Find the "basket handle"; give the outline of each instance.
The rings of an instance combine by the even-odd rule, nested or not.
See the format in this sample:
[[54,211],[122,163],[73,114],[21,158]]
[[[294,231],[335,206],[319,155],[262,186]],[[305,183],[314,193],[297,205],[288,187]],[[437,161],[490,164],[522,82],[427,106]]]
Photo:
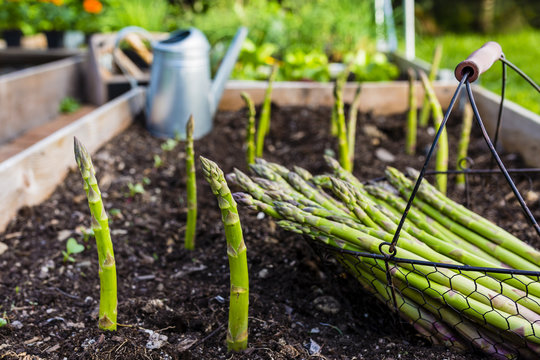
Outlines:
[[486,43],[480,48],[469,55],[467,59],[459,63],[455,69],[455,76],[458,81],[460,81],[466,72],[470,72],[467,82],[474,82],[479,76],[481,74],[488,70],[502,55],[502,48],[497,42],[491,41]]

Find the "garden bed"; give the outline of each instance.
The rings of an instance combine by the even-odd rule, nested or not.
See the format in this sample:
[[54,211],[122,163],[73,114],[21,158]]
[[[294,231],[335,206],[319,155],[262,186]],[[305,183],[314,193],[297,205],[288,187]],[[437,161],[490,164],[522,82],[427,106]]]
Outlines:
[[[63,263],[61,253],[70,235],[84,243],[79,227],[90,227],[89,214],[79,173],[72,171],[47,201],[38,206],[23,208],[0,236],[7,249],[0,258],[0,310],[12,323],[0,329],[0,352],[9,359],[31,354],[44,358],[149,358],[214,359],[227,358],[225,343],[229,288],[225,239],[215,198],[200,174],[200,167],[197,163],[199,214],[196,249],[190,253],[183,249],[183,237],[186,218],[184,153],[181,144],[168,153],[161,149],[162,140],[151,137],[141,124],[135,123],[93,156],[107,210],[118,209],[111,218],[119,283],[119,330],[113,334],[97,330],[98,282],[95,241],[87,241],[85,252],[75,255],[76,263]],[[232,358],[259,359],[327,358],[332,359],[419,359],[434,358],[461,359],[482,358],[475,354],[455,354],[446,349],[433,347],[406,325],[399,325],[387,309],[361,290],[357,282],[331,263],[321,262],[304,239],[279,229],[271,219],[260,219],[245,208],[239,208],[248,254],[251,289],[248,351]],[[288,166],[299,165],[317,174],[326,170],[322,155],[326,149],[336,149],[336,143],[329,135],[330,107],[292,107],[283,105],[273,107],[271,129],[266,148],[265,158]],[[386,164],[402,169],[408,166],[419,167],[433,135],[421,131],[417,157],[404,156],[403,134],[404,116],[362,113],[359,121],[355,173],[362,181],[381,176]],[[501,178],[474,178],[472,184],[472,208],[537,247],[540,243],[522,217],[516,218],[519,208]],[[235,167],[246,170],[243,146],[245,135],[246,111],[222,111],[216,116],[214,132],[195,143],[196,155],[203,155],[215,161],[228,173]],[[536,217],[540,217],[540,209],[536,195],[540,188],[539,178],[522,176],[516,177],[518,187],[526,196]],[[477,132],[470,146],[476,169],[489,166],[489,155]],[[450,144],[456,147],[459,117],[450,120]],[[509,167],[524,167],[518,155],[506,154],[502,159]],[[129,194],[128,184],[144,183],[144,194]],[[159,349],[152,349],[149,340],[152,336],[163,341]],[[463,193],[451,187],[452,198],[463,199]],[[163,161],[163,167],[155,168],[154,157],[157,153]],[[276,98],[287,96],[275,89]]]

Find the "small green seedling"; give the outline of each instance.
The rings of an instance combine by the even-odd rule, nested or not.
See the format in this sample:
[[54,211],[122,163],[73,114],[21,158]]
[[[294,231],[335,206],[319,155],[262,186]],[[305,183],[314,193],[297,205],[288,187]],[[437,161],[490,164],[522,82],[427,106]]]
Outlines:
[[158,168],[162,166],[163,166],[163,161],[160,156],[156,154],[153,158],[154,160],[154,168]]
[[0,327],[2,327],[6,325],[7,325],[8,321],[7,323],[7,320],[1,317],[0,318]]
[[142,182],[145,185],[149,185],[151,184],[151,180],[147,177],[143,177]]
[[141,183],[131,184],[133,183],[129,183],[127,184],[129,191],[129,197],[133,197],[137,194],[141,194],[145,193],[145,190],[142,184]]
[[85,243],[89,241],[90,238],[94,236],[94,232],[92,228],[85,227],[83,226],[78,226],[76,230],[83,236],[83,240]]
[[65,262],[69,261],[71,262],[75,262],[75,259],[70,255],[80,253],[85,249],[84,245],[77,243],[77,242],[74,237],[70,237],[67,241],[66,246],[66,251],[62,251],[62,255],[64,256],[63,261]]
[[59,106],[59,112],[65,114],[73,113],[74,112],[78,110],[81,106],[78,100],[72,97],[69,97],[69,96],[62,99]]
[[109,211],[109,214],[114,217],[122,215],[121,214],[121,210],[116,208],[114,208]]
[[163,143],[161,145],[161,149],[164,151],[171,151],[177,146],[178,142],[178,140],[174,139],[168,139]]

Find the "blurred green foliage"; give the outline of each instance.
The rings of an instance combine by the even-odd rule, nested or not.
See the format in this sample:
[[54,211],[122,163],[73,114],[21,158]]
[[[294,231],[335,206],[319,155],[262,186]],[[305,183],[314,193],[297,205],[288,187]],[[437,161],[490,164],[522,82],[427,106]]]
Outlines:
[[[520,68],[536,82],[540,82],[540,69],[538,65],[540,37],[540,30],[529,29],[507,34],[484,35],[476,34],[448,34],[438,37],[420,37],[417,41],[417,57],[430,62],[434,47],[440,41],[443,45],[443,55],[440,68],[448,68],[453,70],[457,64],[463,60],[473,51],[482,46],[485,42],[493,40],[500,44],[507,59]],[[512,70],[508,68],[506,98],[515,102],[534,112],[540,114],[540,95],[524,80]],[[478,83],[497,94],[501,94],[501,63],[496,63],[493,67],[479,77]]]

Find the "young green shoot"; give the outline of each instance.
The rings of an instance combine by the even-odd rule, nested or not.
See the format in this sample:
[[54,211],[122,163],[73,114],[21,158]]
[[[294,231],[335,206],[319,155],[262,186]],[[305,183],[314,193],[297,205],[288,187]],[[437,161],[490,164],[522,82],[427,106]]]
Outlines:
[[168,139],[163,143],[161,145],[161,149],[166,152],[171,151],[177,146],[178,142],[179,141],[175,138],[176,139]]
[[154,163],[154,168],[161,168],[159,167],[163,166],[163,161],[159,155],[155,154],[153,157]]
[[246,92],[242,92],[241,96],[245,102],[248,108],[248,118],[246,138],[246,160],[248,165],[255,163],[255,149],[256,151],[255,142],[255,120],[256,112],[254,104],[250,96]]
[[[420,77],[426,93],[428,97],[432,111],[433,120],[437,132],[443,120],[443,112],[434,90],[425,73],[420,70]],[[436,156],[435,169],[436,171],[445,172],[448,170],[448,138],[446,129],[443,130],[439,139]],[[446,194],[447,186],[447,176],[444,172],[436,175],[435,182],[436,180],[436,187],[441,193]]]
[[63,258],[63,262],[65,263],[69,261],[71,262],[75,262],[75,259],[70,255],[81,253],[85,249],[84,245],[78,243],[75,238],[71,237],[67,239],[66,246],[66,250],[62,252]]
[[[436,78],[442,56],[442,44],[438,43],[434,50],[432,62],[430,69],[429,76],[429,82],[431,85]],[[420,114],[419,125],[422,127],[426,127],[428,124],[431,106],[427,93],[424,97],[423,105]]]
[[414,155],[416,149],[417,127],[417,114],[416,91],[416,84],[415,86],[416,75],[413,69],[409,67],[408,71],[409,83],[409,108],[407,120],[406,135],[406,143],[405,150],[406,154],[410,155]]
[[99,318],[98,325],[100,329],[114,331],[117,327],[117,282],[115,261],[113,247],[108,222],[108,217],[104,207],[91,158],[83,144],[76,138],[74,138],[74,146],[75,158],[79,168],[84,184],[84,189],[86,193],[91,214],[92,226],[95,236],[98,254],[100,285],[100,297]]
[[227,347],[229,351],[240,351],[246,349],[248,336],[249,282],[246,249],[243,237],[242,230],[235,200],[233,198],[223,174],[222,170],[213,162],[203,157],[200,157],[204,176],[210,185],[212,191],[217,198],[219,207],[222,215],[222,221],[224,225],[227,244],[227,252],[229,260],[230,274],[230,295],[229,316],[227,336]]
[[358,111],[359,105],[360,107],[361,91],[362,87],[359,85],[356,92],[355,96],[349,110],[349,117],[347,127],[347,137],[349,160],[351,164],[351,168],[353,167],[355,154],[356,127],[357,121]]
[[[462,127],[460,138],[458,146],[457,161],[456,168],[460,169],[468,165],[463,163],[467,157],[473,118],[473,113],[471,105],[467,103],[464,108]],[[464,188],[465,182],[465,174],[458,174],[456,177],[456,185]]]
[[339,162],[343,168],[352,173],[352,164],[349,157],[349,147],[347,141],[347,131],[346,127],[344,111],[343,94],[343,87],[346,82],[339,79],[336,82],[334,89],[334,93],[335,101],[334,106],[337,126]]
[[138,183],[134,184],[133,183],[129,183],[127,184],[129,192],[128,197],[132,197],[131,198],[138,194],[142,194],[146,192],[142,183]]
[[194,123],[193,116],[190,117],[186,125],[186,142],[185,146],[186,158],[186,174],[187,178],[186,182],[187,194],[187,220],[184,245],[186,249],[193,250],[195,246],[195,240],[197,216],[197,199],[196,176],[194,154],[193,137]]
[[262,106],[258,125],[256,143],[256,157],[263,157],[264,140],[270,129],[271,107],[271,99],[273,88],[273,83],[276,78],[278,70],[278,66],[274,66],[271,74],[268,81],[268,84]]

